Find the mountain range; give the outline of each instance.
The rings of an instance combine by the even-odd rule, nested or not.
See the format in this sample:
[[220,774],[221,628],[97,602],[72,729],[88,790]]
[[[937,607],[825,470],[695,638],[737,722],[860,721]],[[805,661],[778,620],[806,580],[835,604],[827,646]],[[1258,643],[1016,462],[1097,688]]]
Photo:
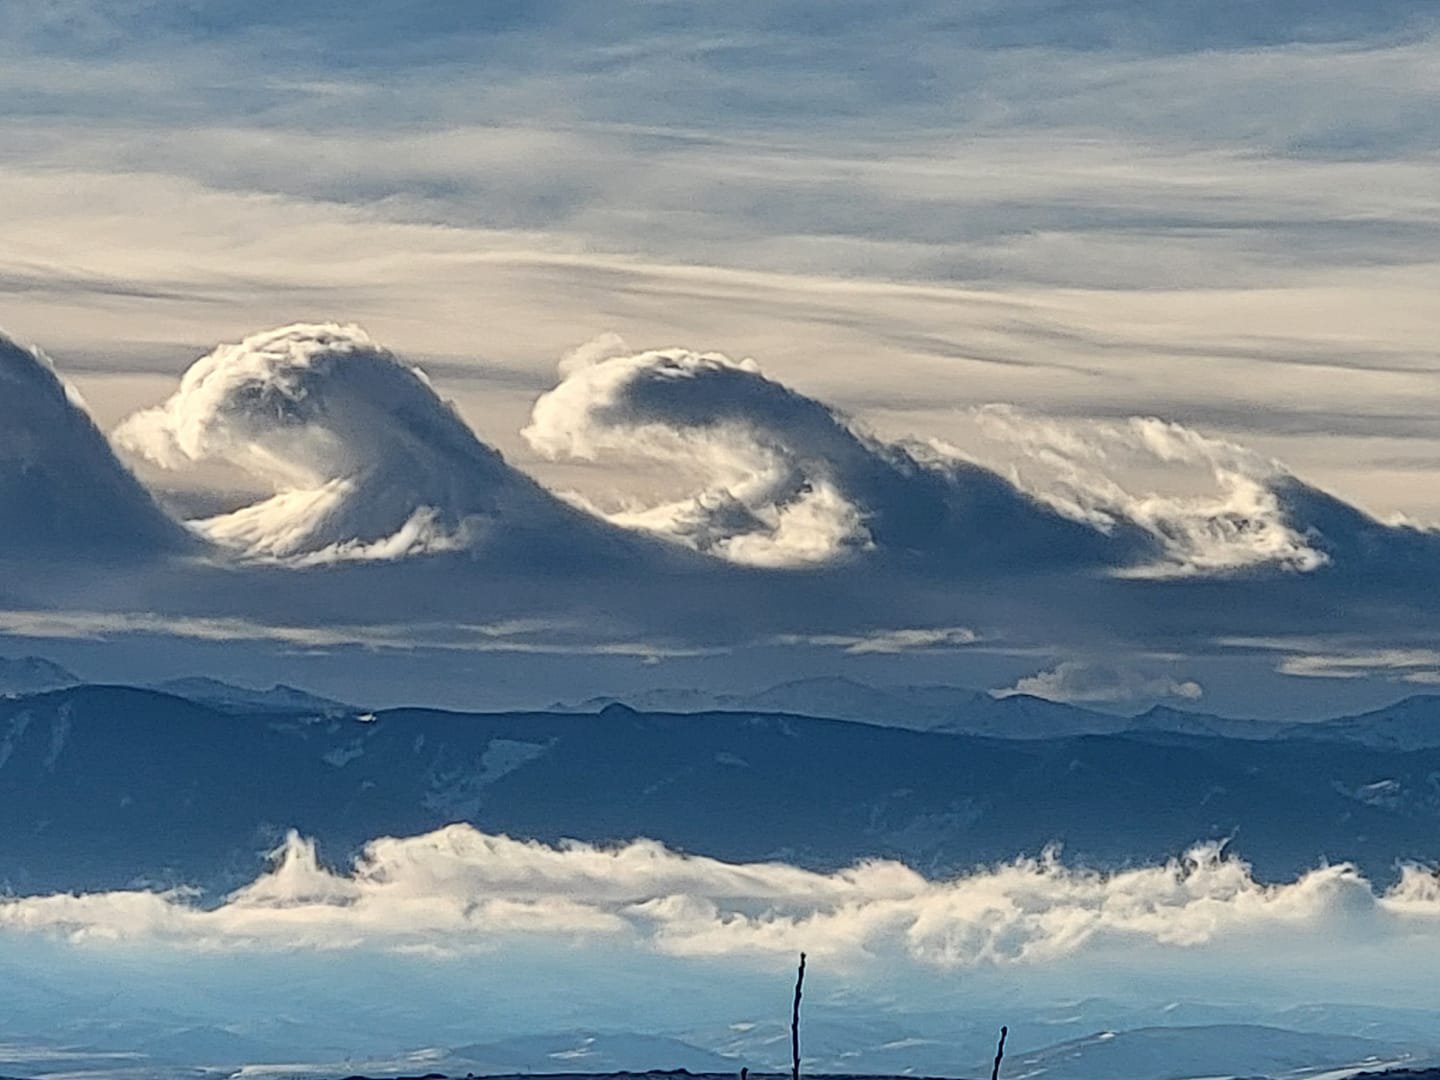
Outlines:
[[[612,842],[645,835],[682,850],[740,862],[773,859],[826,870],[872,856],[896,858],[932,875],[958,871],[1063,844],[1067,860],[1103,867],[1152,863],[1207,838],[1224,838],[1265,879],[1287,879],[1325,860],[1351,860],[1382,883],[1403,859],[1434,862],[1440,833],[1440,697],[1416,697],[1367,714],[1301,724],[1233,721],[1162,708],[1128,718],[1025,697],[997,699],[951,688],[867,688],[834,680],[785,684],[760,701],[707,701],[700,695],[636,701],[670,711],[595,700],[586,711],[471,713],[412,708],[371,711],[285,686],[255,689],[190,678],[160,689],[82,684],[0,698],[0,886],[18,893],[193,884],[215,893],[250,880],[288,828],[317,838],[326,862],[339,866],[374,836],[418,834],[457,820],[516,837]],[[394,1042],[412,1018],[373,1011],[347,1019],[343,994],[322,1038],[285,1020],[240,1018],[199,1001],[112,1017],[71,978],[47,979],[20,957],[0,969],[0,1075],[169,1076],[216,1080],[240,1067],[286,1062],[286,1076],[585,1073],[665,1068],[732,1077],[743,1064],[762,1075],[786,1064],[787,1017],[724,1018],[697,1030],[435,1031],[422,1046]],[[978,1004],[962,1014],[864,1011],[817,998],[805,1022],[807,1074],[984,1076],[999,1023],[1013,1029],[1004,1075],[1015,1080],[1264,1076],[1294,1080],[1431,1062],[1440,1050],[1432,1012],[1354,1004],[1256,1008],[1205,1002],[1123,1004],[1099,998],[1060,1005]],[[870,714],[882,723],[787,713],[780,706]],[[65,681],[74,676],[28,663],[24,669]]]
[[82,686],[0,701],[0,882],[19,891],[111,887],[140,883],[225,886],[251,879],[289,827],[318,839],[324,857],[339,864],[375,836],[418,834],[458,820],[517,837],[611,842],[646,836],[684,850],[737,861],[779,859],[826,870],[872,856],[898,858],[926,873],[948,873],[1063,844],[1067,859],[1103,867],[1164,860],[1198,841],[1227,838],[1262,878],[1289,878],[1326,860],[1353,860],[1377,881],[1389,880],[1399,860],[1434,861],[1439,827],[1440,699],[1416,699],[1365,717],[1278,728],[1270,738],[1246,740],[1141,727],[1122,732],[1007,739],[766,712],[644,713],[613,704],[596,713],[472,713],[424,709],[342,712],[326,699],[319,708],[246,708],[238,701],[207,704],[148,689]]
[[16,696],[47,691],[80,684],[82,680],[60,665],[42,657],[28,656],[15,658],[0,657],[0,696]]
[[276,684],[267,689],[256,689],[239,686],[208,677],[184,677],[153,684],[151,688],[175,696],[228,711],[263,713],[304,713],[318,715],[335,715],[356,714],[362,711],[354,706],[282,684]]
[[1362,715],[1299,723],[1247,718],[1233,718],[1158,705],[1136,715],[1103,711],[1025,694],[995,695],[986,691],[943,685],[878,687],[840,676],[797,679],[750,694],[716,693],[682,688],[649,690],[621,696],[602,696],[571,703],[554,703],[550,711],[594,713],[617,703],[641,712],[690,713],[720,711],[795,714],[947,733],[1036,740],[1081,735],[1146,731],[1252,740],[1298,737],[1355,742],[1401,750],[1440,745],[1440,697],[1422,694]]

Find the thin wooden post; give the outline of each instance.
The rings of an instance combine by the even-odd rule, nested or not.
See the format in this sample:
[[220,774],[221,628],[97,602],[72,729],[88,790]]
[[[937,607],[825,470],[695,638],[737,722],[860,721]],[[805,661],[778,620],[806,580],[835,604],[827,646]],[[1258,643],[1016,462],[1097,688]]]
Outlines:
[[992,1070],[991,1080],[998,1080],[1001,1064],[1003,1059],[1006,1039],[1008,1032],[1008,1028],[1002,1024],[997,1051]]
[[806,965],[806,954],[801,952],[794,996],[792,1016],[792,1080],[800,1080],[800,1064],[799,1023],[800,1009]]

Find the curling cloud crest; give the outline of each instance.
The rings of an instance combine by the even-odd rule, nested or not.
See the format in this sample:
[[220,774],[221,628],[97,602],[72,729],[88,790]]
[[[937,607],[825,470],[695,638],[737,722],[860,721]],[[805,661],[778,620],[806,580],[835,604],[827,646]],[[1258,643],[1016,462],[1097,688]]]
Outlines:
[[753,361],[675,350],[609,357],[594,350],[573,354],[562,367],[563,383],[539,399],[524,435],[535,450],[551,458],[596,459],[605,454],[634,455],[665,462],[705,479],[707,487],[693,498],[607,515],[617,525],[647,530],[741,563],[763,566],[784,566],[823,562],[873,543],[860,508],[840,490],[836,474],[859,449],[855,439],[824,407],[762,377]]
[[589,350],[562,363],[560,384],[537,401],[524,435],[537,452],[549,457],[594,460],[607,456],[663,462],[681,474],[701,478],[702,490],[688,499],[606,514],[613,523],[644,530],[739,563],[761,566],[805,566],[835,561],[865,549],[900,558],[922,555],[956,566],[1099,564],[1125,548],[1125,540],[1063,517],[984,468],[942,457],[919,445],[887,443],[870,436],[831,408],[764,376],[754,361],[673,349],[614,356],[610,348]]
[[439,398],[421,370],[404,364],[355,326],[298,324],[254,335],[237,344],[220,346],[193,364],[168,402],[128,418],[115,433],[121,446],[171,470],[213,460],[237,465],[274,487],[275,495],[238,511],[191,523],[209,539],[252,556],[318,561],[385,559],[457,548],[477,542],[500,518],[533,523],[553,517],[557,507],[539,487],[505,463],[498,452],[480,442],[451,407]]
[[[122,447],[171,469],[218,460],[242,467],[275,490],[268,499],[191,525],[214,542],[247,555],[302,563],[392,559],[480,545],[519,525],[553,533],[580,528],[650,534],[730,562],[768,568],[823,566],[858,556],[954,575],[1084,568],[1135,577],[1197,576],[1267,568],[1313,571],[1330,557],[1294,519],[1293,478],[1274,462],[1175,424],[1148,418],[1116,423],[1063,422],[997,406],[979,410],[983,429],[1019,450],[1014,483],[941,444],[877,439],[837,411],[765,376],[754,361],[677,349],[632,353],[611,337],[578,349],[561,363],[559,384],[536,401],[524,437],[537,452],[552,459],[656,461],[695,486],[687,497],[604,511],[577,494],[581,514],[505,463],[434,391],[426,378],[352,326],[296,324],[219,347],[195,363],[168,402],[130,417],[115,434]],[[1135,494],[1112,479],[1117,466],[1199,470],[1207,489],[1192,495]]]
[[1431,873],[1411,868],[1387,894],[1379,895],[1349,866],[1322,867],[1287,885],[1259,885],[1244,863],[1207,844],[1168,864],[1105,874],[1066,867],[1055,856],[1020,861],[947,881],[931,881],[898,863],[872,862],[827,875],[778,864],[739,865],[678,854],[647,840],[609,849],[574,843],[554,847],[481,833],[466,824],[425,835],[372,841],[348,874],[323,868],[311,843],[291,834],[267,873],[212,907],[181,891],[0,898],[0,928],[60,935],[75,941],[144,941],[207,949],[387,949],[452,953],[491,948],[514,935],[555,935],[683,957],[771,956],[802,948],[840,964],[902,961],[936,969],[1051,961],[1113,944],[1196,950],[1258,935],[1359,935],[1370,944],[1432,934],[1440,919],[1440,887]]
[[[1126,527],[1139,528],[1155,540],[1160,558],[1122,571],[1133,577],[1160,577],[1229,572],[1265,566],[1307,572],[1326,564],[1328,558],[1290,518],[1277,489],[1292,479],[1280,464],[1233,444],[1208,437],[1176,423],[1138,417],[1119,423],[1065,421],[1025,413],[1010,406],[991,406],[978,411],[984,430],[1022,450],[1019,482],[1058,511],[1107,532]],[[1210,491],[1192,495],[1134,494],[1113,479],[1114,466],[1121,465],[1198,469],[1210,480]]]

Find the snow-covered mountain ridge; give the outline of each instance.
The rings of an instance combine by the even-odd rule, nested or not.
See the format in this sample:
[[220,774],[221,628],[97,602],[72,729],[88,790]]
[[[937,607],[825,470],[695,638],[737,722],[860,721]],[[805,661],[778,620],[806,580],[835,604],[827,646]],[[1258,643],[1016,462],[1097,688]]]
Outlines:
[[[339,863],[376,835],[415,835],[458,820],[521,838],[613,841],[648,836],[680,849],[736,860],[778,859],[828,869],[869,857],[896,858],[926,873],[946,873],[1063,844],[1066,858],[1106,866],[1164,859],[1200,840],[1225,839],[1264,876],[1290,877],[1324,861],[1354,860],[1378,882],[1390,878],[1399,860],[1435,861],[1440,824],[1440,746],[1401,751],[1355,737],[1358,721],[1337,725],[1343,739],[1319,739],[1328,725],[1308,725],[1301,736],[1253,740],[1146,731],[1021,739],[929,732],[770,712],[642,713],[615,705],[598,714],[464,713],[402,708],[374,713],[221,709],[155,691],[90,685],[0,702],[0,880],[20,891],[125,885],[135,882],[218,884],[248,880],[289,827],[319,839],[325,857]],[[1365,720],[1372,735],[1391,721],[1379,715]]]

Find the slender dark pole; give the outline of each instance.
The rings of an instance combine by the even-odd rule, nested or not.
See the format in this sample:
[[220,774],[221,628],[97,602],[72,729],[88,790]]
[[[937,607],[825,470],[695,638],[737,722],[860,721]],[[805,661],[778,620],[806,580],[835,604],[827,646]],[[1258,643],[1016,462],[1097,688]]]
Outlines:
[[802,951],[800,958],[794,997],[792,1016],[792,1080],[800,1080],[800,1064],[799,1021],[802,992],[806,963],[806,956]]
[[1008,1028],[1002,1025],[996,1056],[994,1062],[991,1080],[998,1080],[1000,1068],[1003,1058],[1006,1039],[1008,1032]]

